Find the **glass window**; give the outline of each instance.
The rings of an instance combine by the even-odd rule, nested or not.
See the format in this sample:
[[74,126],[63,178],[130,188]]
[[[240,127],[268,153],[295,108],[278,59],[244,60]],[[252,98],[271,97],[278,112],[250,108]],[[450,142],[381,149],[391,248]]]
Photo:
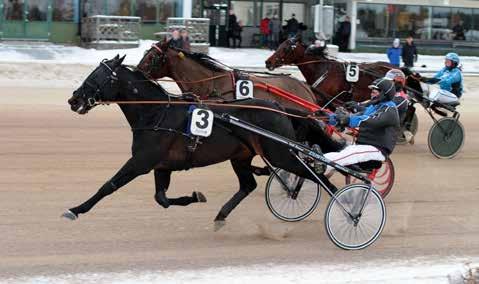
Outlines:
[[472,40],[466,36],[467,31],[469,31],[472,27],[472,9],[462,8],[452,8],[451,28],[453,32],[453,40]]
[[159,21],[162,23],[166,23],[166,22],[169,17],[173,17],[177,16],[176,12],[178,8],[178,0],[161,0],[163,1],[159,1],[159,8],[158,6],[159,12]]
[[23,20],[24,8],[24,1],[22,0],[16,0],[12,1],[8,1],[4,2],[5,6],[4,7],[6,20]]
[[279,2],[264,2],[262,12],[261,19],[265,18],[267,16],[271,17],[271,16],[276,14],[277,15],[279,16],[279,9],[280,7]]
[[201,0],[193,0],[192,7],[192,17],[197,18],[198,18],[202,17],[201,12]]
[[243,26],[254,26],[254,2],[252,1],[231,1],[231,8],[234,12],[237,18],[238,23],[240,21]]
[[83,3],[83,10],[82,8],[83,17],[93,16],[96,15],[105,15],[106,13],[105,4],[105,0],[84,0]]
[[54,0],[52,4],[53,4],[53,16],[52,14],[53,21],[73,21],[74,17],[74,7],[73,0]]
[[303,23],[304,21],[304,9],[305,5],[304,4],[294,3],[283,3],[283,20],[287,20],[291,18],[293,13],[294,15],[295,13],[295,17],[299,23]]
[[365,4],[359,3],[357,7],[357,19],[359,20],[359,24],[357,28],[357,38],[384,37],[388,34],[389,20],[389,16],[386,10],[388,6],[381,4]]
[[429,38],[429,10],[427,7],[419,6],[400,5],[397,10],[396,25],[394,37],[404,38],[410,35],[414,38],[421,38],[425,39]]
[[28,20],[31,21],[46,21],[47,19],[48,8],[49,0],[29,0],[28,3]]
[[431,36],[431,39],[438,40],[452,40],[453,37],[451,23],[452,13],[451,8],[441,7],[433,7],[432,10]]
[[127,16],[131,16],[132,14],[131,10],[132,6],[131,4],[132,0],[108,0],[108,15]]
[[465,37],[466,35],[466,40],[477,41],[479,41],[479,9],[473,9],[472,22],[472,28],[466,32]]
[[156,0],[136,0],[136,10],[135,15],[141,17],[143,22],[156,22],[157,5]]

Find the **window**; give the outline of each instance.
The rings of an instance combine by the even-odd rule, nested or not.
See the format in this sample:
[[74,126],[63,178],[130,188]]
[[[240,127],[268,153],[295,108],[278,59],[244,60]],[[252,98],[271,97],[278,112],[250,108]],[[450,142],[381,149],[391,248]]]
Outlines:
[[234,12],[237,18],[238,23],[240,21],[243,26],[254,26],[254,2],[252,1],[231,1],[231,8]]
[[387,6],[380,4],[365,4],[359,3],[357,10],[357,19],[359,20],[359,24],[357,30],[357,38],[381,37],[385,37],[388,32],[389,22],[389,18],[386,10]]
[[452,8],[451,28],[453,32],[453,40],[472,40],[466,36],[467,31],[471,30],[473,26],[472,24],[473,18],[472,9],[462,8]]
[[293,13],[295,16],[296,20],[300,23],[304,22],[304,4],[294,3],[283,3],[283,20],[287,20],[291,18]]
[[74,17],[74,13],[73,0],[54,0],[52,4],[53,4],[53,16],[52,14],[53,21],[73,21]]
[[141,17],[143,22],[156,22],[157,6],[156,0],[136,0],[136,8],[135,15]]
[[466,31],[465,38],[466,36],[466,40],[477,41],[479,41],[479,9],[473,9],[472,20],[472,27],[470,30]]
[[105,15],[106,13],[105,0],[84,0],[83,3],[83,7],[82,11],[83,17],[87,17],[97,15]]
[[127,16],[131,16],[132,14],[131,7],[132,9],[132,0],[109,0],[107,1],[108,15]]
[[275,14],[279,16],[279,9],[280,7],[279,2],[264,2],[262,12],[261,19],[266,18],[264,17],[269,16],[270,18],[275,15]]
[[[175,11],[178,9],[178,4],[177,0],[163,0],[159,2],[159,8],[158,6],[159,12],[159,21],[162,23],[166,23],[166,22],[169,17],[173,17],[177,16]],[[178,1],[182,1],[183,0],[181,0]]]
[[21,1],[8,1],[4,2],[5,6],[4,5],[5,16],[6,20],[23,20],[24,10],[24,5],[23,1],[19,0]]
[[396,18],[396,24],[395,32],[392,37],[404,38],[410,35],[414,38],[428,38],[429,30],[430,27],[429,22],[429,8],[421,6],[400,5],[398,8],[398,14]]
[[27,10],[28,8],[28,13],[27,17],[29,21],[46,21],[47,19],[48,5],[49,0],[29,0]]

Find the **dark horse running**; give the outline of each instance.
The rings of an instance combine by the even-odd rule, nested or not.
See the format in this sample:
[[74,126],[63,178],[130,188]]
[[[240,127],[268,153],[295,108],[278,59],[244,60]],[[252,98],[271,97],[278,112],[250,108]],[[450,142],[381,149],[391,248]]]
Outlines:
[[[101,103],[117,103],[126,117],[133,132],[132,156],[116,174],[109,180],[89,199],[80,205],[70,209],[62,215],[75,221],[79,215],[87,212],[103,198],[114,192],[139,176],[154,171],[156,188],[155,199],[160,206],[177,205],[187,205],[201,200],[198,196],[184,197],[180,199],[168,199],[165,194],[170,184],[171,171],[185,170],[196,167],[201,167],[229,160],[239,180],[239,190],[221,209],[215,219],[215,228],[219,228],[225,224],[225,219],[230,213],[257,185],[250,168],[254,155],[261,155],[275,167],[281,168],[300,176],[312,179],[308,171],[292,156],[287,147],[239,128],[219,122],[214,122],[211,136],[198,140],[186,130],[189,120],[189,109],[196,102],[189,102],[172,97],[160,86],[147,80],[141,72],[133,71],[122,65],[123,58],[116,57],[111,60],[102,62],[88,77],[68,101],[72,110],[80,114],[85,114],[95,106]],[[290,117],[274,111],[280,109],[276,103],[260,100],[248,100],[231,105],[209,106],[215,113],[228,113],[263,128],[293,140],[298,139]],[[328,185],[333,186],[325,177],[320,176]],[[257,109],[263,107],[274,110]]]
[[318,103],[323,106],[332,99],[332,107],[339,106],[348,101],[353,100],[359,102],[365,101],[370,99],[370,89],[367,87],[376,79],[384,76],[389,70],[397,68],[386,62],[364,63],[358,63],[359,71],[358,81],[354,83],[347,81],[346,74],[348,63],[340,61],[330,56],[325,52],[325,48],[318,48],[310,49],[302,42],[300,37],[284,41],[272,55],[265,61],[266,67],[270,70],[286,65],[297,65],[308,84],[312,86],[314,91],[318,93]]

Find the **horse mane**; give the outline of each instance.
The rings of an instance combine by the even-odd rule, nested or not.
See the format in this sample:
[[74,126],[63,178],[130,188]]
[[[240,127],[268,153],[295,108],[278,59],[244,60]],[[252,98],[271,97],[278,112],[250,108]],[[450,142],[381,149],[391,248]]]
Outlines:
[[138,82],[144,82],[148,84],[151,87],[158,90],[163,95],[167,96],[171,96],[172,95],[159,84],[154,82],[141,70],[135,67],[121,64],[121,68],[125,69],[128,73],[133,75]]
[[205,67],[214,71],[219,72],[231,71],[227,66],[215,59],[203,53],[190,52],[179,48],[171,47],[169,48],[171,48],[178,52],[182,52],[185,56],[191,59]]

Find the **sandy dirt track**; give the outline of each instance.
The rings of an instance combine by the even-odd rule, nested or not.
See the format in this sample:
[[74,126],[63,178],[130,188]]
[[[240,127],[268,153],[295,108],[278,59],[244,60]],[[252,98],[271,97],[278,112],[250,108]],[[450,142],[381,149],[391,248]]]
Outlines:
[[72,89],[46,89],[19,87],[0,88],[0,278],[10,276],[101,271],[121,271],[127,269],[174,269],[271,262],[280,263],[318,262],[327,263],[358,262],[365,260],[387,261],[420,257],[479,256],[479,99],[473,89],[478,86],[478,79],[468,78],[468,95],[460,108],[467,137],[462,153],[452,160],[439,160],[432,156],[427,147],[427,133],[432,123],[422,109],[418,109],[420,126],[415,145],[398,146],[392,157],[396,168],[396,184],[386,201],[388,216],[386,227],[380,239],[369,248],[356,252],[343,251],[334,246],[327,237],[323,223],[323,211],[329,198],[324,195],[318,210],[306,220],[298,223],[284,223],[274,218],[264,203],[264,186],[267,178],[258,178],[258,187],[230,216],[226,227],[221,232],[213,233],[213,219],[223,204],[239,187],[229,163],[175,173],[168,194],[172,196],[189,195],[194,190],[201,190],[208,197],[208,203],[165,209],[159,207],[153,199],[154,187],[152,174],[140,177],[100,203],[89,213],[73,223],[59,217],[66,208],[78,205],[94,193],[130,156],[131,131],[117,106],[99,107],[83,117],[70,111],[66,101]]

